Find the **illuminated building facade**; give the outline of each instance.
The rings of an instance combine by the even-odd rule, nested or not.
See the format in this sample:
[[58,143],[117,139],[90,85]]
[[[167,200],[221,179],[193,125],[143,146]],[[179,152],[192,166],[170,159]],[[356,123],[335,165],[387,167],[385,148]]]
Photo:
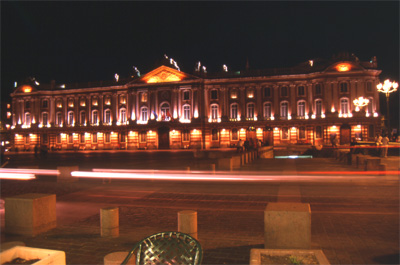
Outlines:
[[[381,71],[377,69],[376,58],[368,62],[361,62],[355,56],[341,55],[328,60],[311,60],[291,68],[281,68],[235,72],[224,71],[214,74],[197,71],[189,75],[170,65],[163,65],[142,76],[123,80],[116,75],[115,80],[93,83],[57,85],[53,82],[48,85],[42,85],[35,81],[18,86],[12,94],[12,129],[15,147],[21,150],[32,150],[35,145],[47,145],[50,149],[71,150],[144,149],[219,148],[235,146],[240,139],[260,140],[266,145],[308,144],[313,145],[330,145],[332,137],[337,136],[340,144],[348,144],[353,137],[363,140],[373,140],[375,133],[380,130],[379,97],[376,89]],[[360,109],[352,102],[360,96],[370,100],[368,104]]]

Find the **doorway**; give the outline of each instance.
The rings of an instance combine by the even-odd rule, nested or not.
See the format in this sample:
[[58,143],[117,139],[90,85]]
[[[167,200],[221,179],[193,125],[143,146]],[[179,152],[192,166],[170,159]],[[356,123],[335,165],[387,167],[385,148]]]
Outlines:
[[159,144],[158,149],[169,149],[170,147],[169,134],[170,130],[169,127],[167,127],[163,126],[158,129],[158,142]]
[[351,136],[351,129],[349,125],[347,124],[345,124],[340,127],[340,144],[343,145],[350,144]]

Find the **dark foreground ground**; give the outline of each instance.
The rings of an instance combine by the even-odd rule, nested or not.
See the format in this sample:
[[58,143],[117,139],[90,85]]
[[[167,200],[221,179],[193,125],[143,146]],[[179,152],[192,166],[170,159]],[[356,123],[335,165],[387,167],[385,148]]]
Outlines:
[[[144,237],[157,232],[177,229],[177,212],[187,209],[196,210],[198,214],[198,237],[204,249],[203,264],[249,264],[250,248],[263,248],[264,236],[263,216],[266,205],[270,202],[285,201],[310,203],[312,215],[312,248],[323,250],[331,264],[399,264],[399,179],[397,175],[385,176],[357,174],[356,169],[330,159],[259,159],[239,170],[244,174],[248,171],[276,176],[264,182],[214,182],[135,180],[117,180],[104,184],[102,180],[81,180],[71,183],[57,183],[52,176],[31,181],[1,181],[1,199],[19,194],[34,192],[41,193],[52,193],[57,195],[57,228],[34,237],[13,236],[4,233],[4,208],[1,209],[1,242],[22,241],[28,246],[66,251],[67,264],[103,264],[103,257],[109,253],[119,251],[127,251],[138,241]],[[45,159],[34,158],[33,154],[13,156],[9,163],[12,167],[37,165],[41,168],[54,168],[58,166],[76,164],[83,170],[95,168],[186,169],[209,169],[213,159],[195,159],[192,152],[111,152],[107,154],[91,153],[76,154],[68,153],[49,156]],[[116,238],[100,238],[100,208],[118,205],[120,213],[120,236]],[[322,171],[322,177],[304,173]],[[338,171],[331,176],[328,172]]]

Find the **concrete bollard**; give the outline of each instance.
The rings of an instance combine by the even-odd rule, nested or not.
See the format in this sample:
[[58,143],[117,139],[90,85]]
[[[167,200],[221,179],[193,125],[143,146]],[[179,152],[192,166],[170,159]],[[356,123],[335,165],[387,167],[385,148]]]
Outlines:
[[[129,252],[114,252],[107,254],[104,258],[104,265],[120,265],[124,260],[127,256]],[[137,264],[136,263],[136,256],[134,255],[133,254],[126,264],[131,265]]]
[[245,165],[246,161],[245,157],[245,153],[242,153],[241,156],[241,166]]
[[215,164],[211,164],[211,169],[212,173],[215,173],[216,169],[216,165]]
[[54,194],[29,193],[7,198],[5,198],[5,232],[8,234],[13,234],[29,236],[34,236],[52,229],[57,226],[56,213],[56,195]]
[[381,159],[379,158],[367,158],[366,161],[366,170],[374,171],[378,171],[381,163]]
[[119,235],[119,208],[117,207],[106,207],[108,208],[104,208],[100,209],[100,217],[101,225],[100,223],[101,229],[101,237],[118,237]]
[[311,246],[311,214],[310,205],[307,203],[268,203],[264,213],[264,229],[265,249],[309,249]]
[[379,164],[379,175],[382,176],[386,175],[387,165],[385,164]]
[[197,211],[189,210],[186,210],[178,212],[178,231],[189,235],[196,239],[198,238],[197,223]]
[[72,171],[78,171],[80,167],[76,166],[61,166],[56,168],[60,171],[60,175],[57,176],[57,182],[73,182],[78,181],[78,178],[72,177],[71,174]]

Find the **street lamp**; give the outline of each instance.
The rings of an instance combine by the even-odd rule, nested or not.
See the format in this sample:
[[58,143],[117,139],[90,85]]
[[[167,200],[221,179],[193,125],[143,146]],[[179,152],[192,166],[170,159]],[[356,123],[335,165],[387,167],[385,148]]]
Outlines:
[[387,115],[388,133],[390,136],[390,124],[389,105],[389,97],[390,93],[397,91],[398,83],[394,82],[392,82],[388,79],[386,80],[385,80],[383,84],[381,83],[378,84],[377,87],[378,92],[384,93],[386,94],[387,106]]
[[369,99],[367,99],[363,97],[359,97],[358,99],[353,100],[353,102],[356,107],[356,109],[355,109],[357,112],[361,110],[359,109],[369,104]]

